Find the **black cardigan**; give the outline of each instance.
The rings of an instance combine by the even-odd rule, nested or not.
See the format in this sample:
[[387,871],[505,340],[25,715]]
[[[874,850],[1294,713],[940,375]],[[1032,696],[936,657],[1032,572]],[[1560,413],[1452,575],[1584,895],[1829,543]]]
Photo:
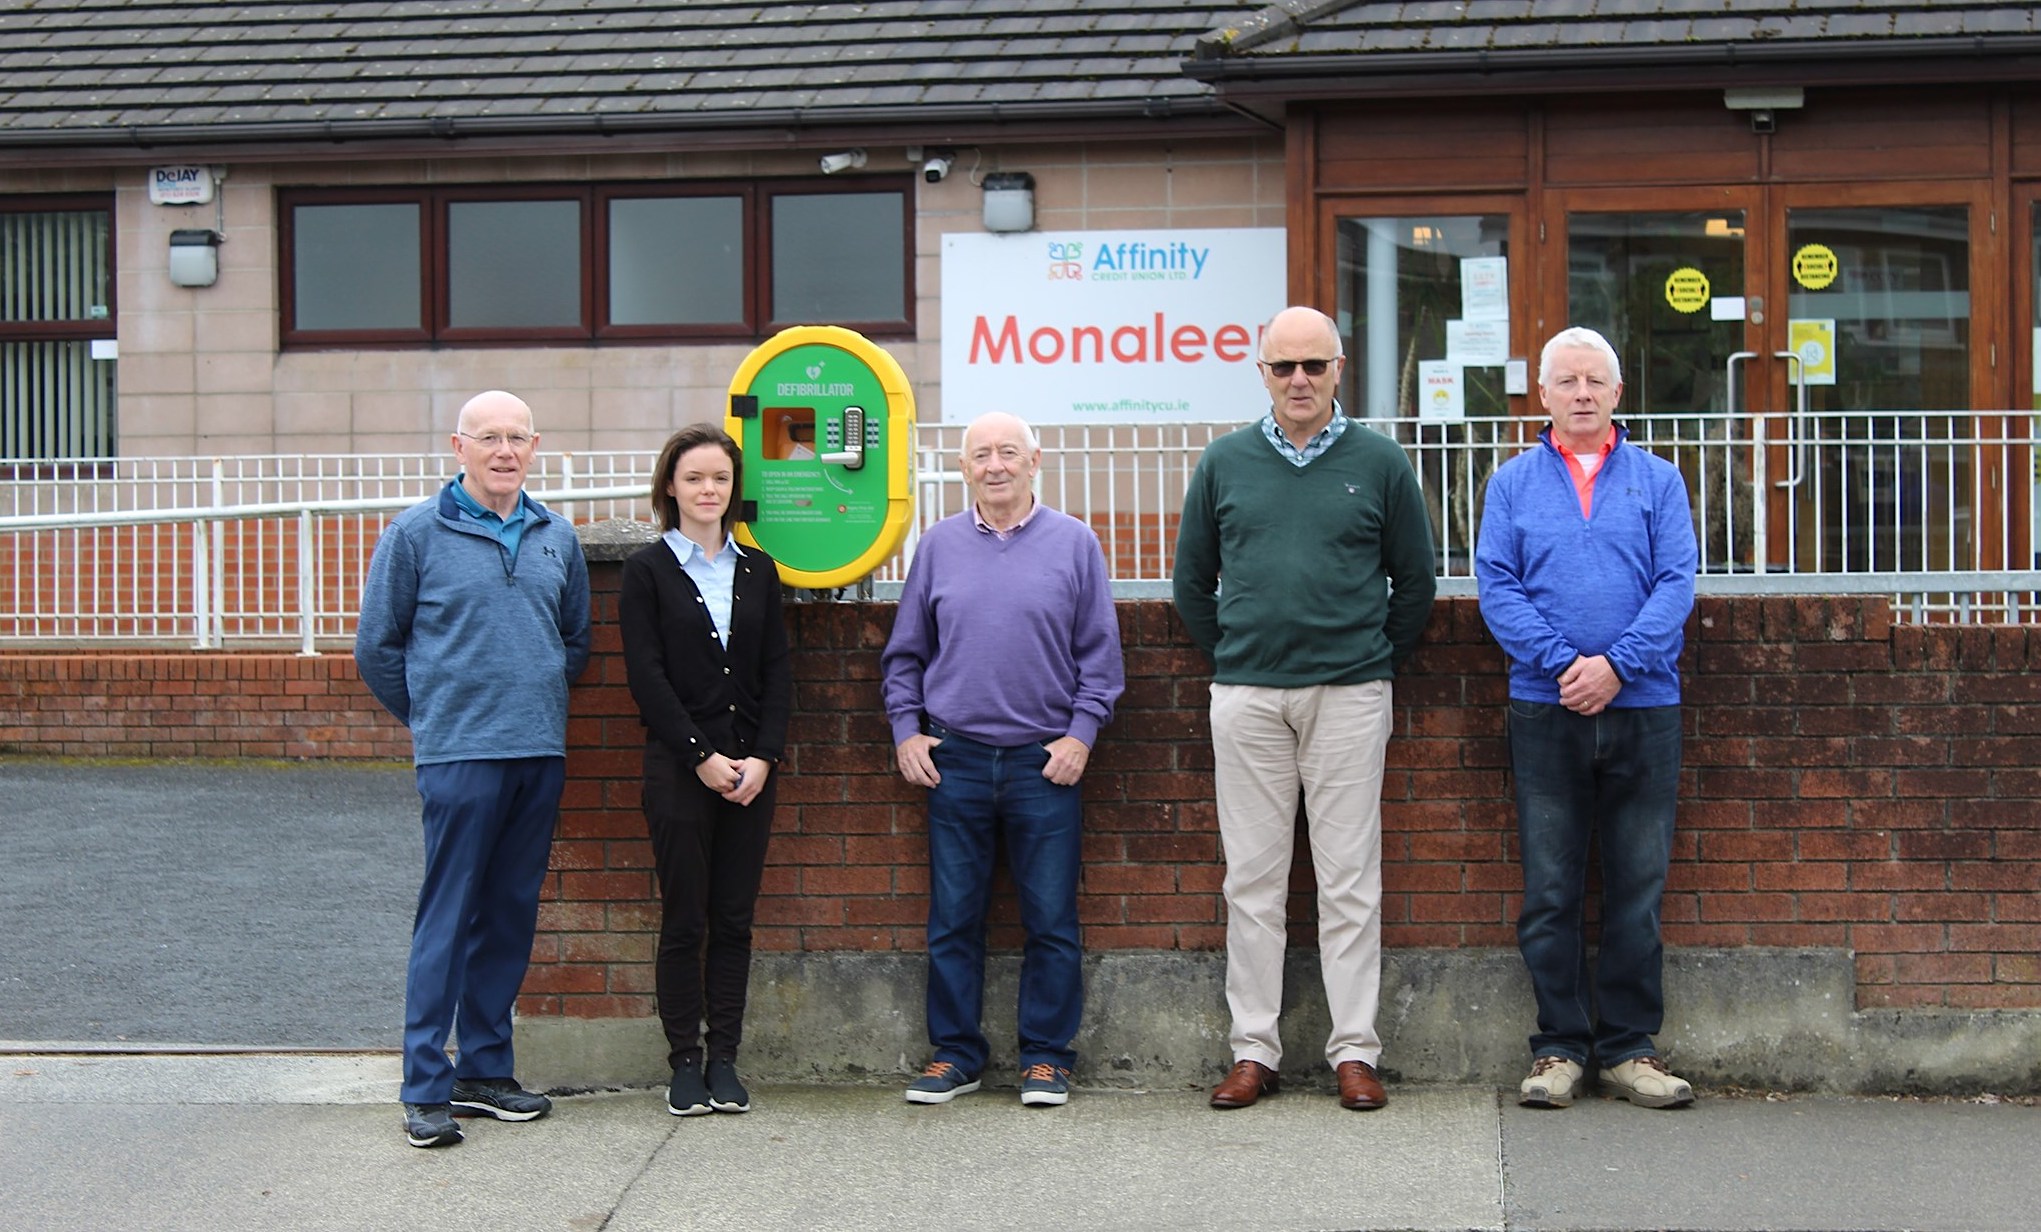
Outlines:
[[727,651],[716,634],[699,591],[663,540],[634,552],[623,564],[619,611],[628,684],[649,734],[691,767],[717,751],[734,760],[755,756],[776,764],[784,754],[792,697],[791,667],[776,563],[763,550],[744,546],[737,562]]

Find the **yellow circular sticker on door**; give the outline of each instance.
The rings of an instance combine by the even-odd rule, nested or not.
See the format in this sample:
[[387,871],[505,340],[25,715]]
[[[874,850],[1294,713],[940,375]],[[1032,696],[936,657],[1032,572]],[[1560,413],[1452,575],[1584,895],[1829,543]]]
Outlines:
[[1818,291],[1826,288],[1835,282],[1839,272],[1839,261],[1834,251],[1825,245],[1809,243],[1796,250],[1792,260],[1792,271],[1796,282],[1805,289]]
[[1690,314],[1698,311],[1709,303],[1711,292],[1709,280],[1703,272],[1693,267],[1683,267],[1673,271],[1666,280],[1664,294],[1670,307],[1684,314]]

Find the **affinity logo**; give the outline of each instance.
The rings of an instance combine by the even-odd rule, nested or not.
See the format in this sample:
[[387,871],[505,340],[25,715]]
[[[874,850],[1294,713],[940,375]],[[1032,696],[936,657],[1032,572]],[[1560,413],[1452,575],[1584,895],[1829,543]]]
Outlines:
[[1048,260],[1047,267],[1047,277],[1049,281],[1081,281],[1084,277],[1083,259],[1084,243],[1076,241],[1050,241],[1047,245]]
[[1157,243],[1139,241],[1099,244],[1087,255],[1083,241],[1048,241],[1047,246],[1047,280],[1054,281],[1133,282],[1195,281],[1201,278],[1213,249],[1196,247],[1184,241],[1164,241]]

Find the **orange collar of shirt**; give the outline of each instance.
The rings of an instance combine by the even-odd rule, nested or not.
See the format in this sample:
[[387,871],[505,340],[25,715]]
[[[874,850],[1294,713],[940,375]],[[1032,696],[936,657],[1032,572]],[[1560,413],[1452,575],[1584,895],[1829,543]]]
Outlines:
[[1607,458],[1617,443],[1617,431],[1612,423],[1607,436],[1598,451],[1602,464],[1589,474],[1580,463],[1576,454],[1559,441],[1555,436],[1552,443],[1565,461],[1574,484],[1584,517],[1590,516],[1593,489],[1595,481],[1601,474]]

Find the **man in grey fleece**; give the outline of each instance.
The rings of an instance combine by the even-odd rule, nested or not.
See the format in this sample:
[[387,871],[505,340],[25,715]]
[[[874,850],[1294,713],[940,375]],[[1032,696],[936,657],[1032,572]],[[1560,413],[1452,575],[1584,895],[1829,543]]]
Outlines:
[[[509,393],[490,390],[465,404],[450,442],[462,470],[437,496],[398,515],[378,542],[364,586],[355,652],[361,678],[378,700],[411,730],[425,841],[425,863],[407,977],[402,1090],[407,1140],[414,1147],[434,1147],[462,1141],[453,1111],[511,1121],[533,1120],[551,1109],[547,1098],[524,1090],[514,1076],[511,1014],[534,940],[538,899],[563,786],[568,685],[587,665],[590,641],[590,597],[585,561],[573,526],[522,492],[538,440],[529,406]],[[445,1047],[458,1021],[459,1061],[451,1062]]]

